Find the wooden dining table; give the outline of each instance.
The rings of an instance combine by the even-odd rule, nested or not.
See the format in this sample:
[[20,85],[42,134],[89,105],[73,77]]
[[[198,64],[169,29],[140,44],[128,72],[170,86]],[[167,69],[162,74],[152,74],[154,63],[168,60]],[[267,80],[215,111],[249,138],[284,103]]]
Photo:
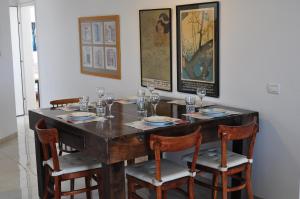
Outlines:
[[[208,119],[197,119],[183,115],[186,113],[185,106],[176,104],[167,103],[168,99],[162,100],[157,107],[157,114],[181,119],[185,121],[179,124],[172,126],[161,127],[149,130],[141,130],[125,125],[125,123],[136,121],[140,119],[137,113],[137,109],[135,104],[126,104],[114,103],[112,107],[112,114],[116,117],[103,121],[75,124],[63,120],[57,117],[58,115],[67,114],[64,110],[49,108],[38,109],[29,111],[29,119],[30,127],[33,131],[37,121],[42,118],[45,119],[47,126],[58,129],[60,141],[74,148],[87,153],[98,158],[102,162],[103,168],[104,199],[126,199],[125,186],[125,161],[148,155],[151,158],[153,154],[149,147],[149,135],[154,134],[173,136],[182,135],[191,132],[200,125],[203,138],[202,144],[218,140],[217,131],[218,124],[239,125],[246,123],[251,120],[254,116],[258,117],[258,112],[226,106],[216,105],[212,106],[239,112],[239,114],[229,115]],[[42,198],[44,187],[44,178],[41,146],[35,132],[35,139],[37,172],[39,197]],[[239,141],[235,141],[232,145],[233,151],[240,153],[243,151],[243,142]],[[241,194],[238,192],[232,194],[232,198],[240,198]],[[233,180],[232,184],[238,183]],[[92,109],[89,111],[96,111]]]

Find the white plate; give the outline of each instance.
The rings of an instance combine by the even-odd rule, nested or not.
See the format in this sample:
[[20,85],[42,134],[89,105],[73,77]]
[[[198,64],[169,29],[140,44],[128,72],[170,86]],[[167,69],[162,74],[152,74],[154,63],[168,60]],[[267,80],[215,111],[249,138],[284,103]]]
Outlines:
[[68,116],[73,118],[80,117],[80,118],[85,117],[92,117],[96,116],[96,114],[91,112],[72,112],[74,113],[70,113]]
[[145,122],[146,125],[151,126],[158,126],[159,127],[170,126],[174,125],[174,122]]
[[69,120],[74,121],[83,121],[92,120],[96,118],[95,116],[90,116],[92,117],[69,117]]
[[209,115],[214,114],[221,114],[226,113],[226,111],[222,109],[212,108],[210,109],[203,109],[199,111],[203,114]]
[[151,123],[170,123],[175,121],[172,119],[172,118],[164,116],[150,116],[152,117],[148,117],[144,118],[144,121]]

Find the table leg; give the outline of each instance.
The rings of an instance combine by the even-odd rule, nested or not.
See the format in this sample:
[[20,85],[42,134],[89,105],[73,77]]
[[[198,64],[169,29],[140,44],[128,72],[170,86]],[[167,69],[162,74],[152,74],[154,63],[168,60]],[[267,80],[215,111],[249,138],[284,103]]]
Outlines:
[[125,169],[124,162],[121,162],[109,165],[103,164],[103,170],[104,198],[107,199],[124,199],[126,198],[125,187]]

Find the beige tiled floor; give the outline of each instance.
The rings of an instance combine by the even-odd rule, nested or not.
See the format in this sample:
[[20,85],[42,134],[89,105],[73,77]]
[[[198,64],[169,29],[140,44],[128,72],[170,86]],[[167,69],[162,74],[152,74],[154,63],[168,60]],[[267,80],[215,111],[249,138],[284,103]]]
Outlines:
[[[38,198],[37,185],[37,181],[35,163],[35,152],[33,132],[28,128],[28,117],[18,117],[18,137],[0,145],[0,199],[34,199]],[[210,198],[210,194],[204,189],[200,189],[197,187],[196,191],[197,195],[196,199],[197,198],[207,199]],[[155,198],[154,193],[144,190],[140,190],[138,193],[146,199]],[[185,198],[184,196],[174,191],[168,191],[168,199],[174,199]],[[79,180],[80,181],[76,181],[76,186],[83,186],[83,181]],[[75,197],[77,199],[85,198],[84,193]],[[67,189],[69,186],[68,182],[63,184],[63,189]],[[97,192],[93,192],[94,197],[92,198],[97,198]]]

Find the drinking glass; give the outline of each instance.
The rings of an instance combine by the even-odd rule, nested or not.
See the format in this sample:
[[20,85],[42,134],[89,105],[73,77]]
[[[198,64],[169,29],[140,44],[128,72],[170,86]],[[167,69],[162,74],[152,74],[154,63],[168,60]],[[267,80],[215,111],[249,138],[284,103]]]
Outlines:
[[98,99],[98,101],[96,105],[96,112],[97,116],[102,117],[104,117],[106,114],[106,104],[104,100],[102,99]]
[[147,84],[147,88],[149,91],[151,95],[155,89],[155,83],[153,82],[148,82]]
[[104,97],[105,93],[105,88],[103,87],[97,87],[96,90],[97,95],[99,99],[102,99]]
[[80,111],[88,111],[88,109],[89,97],[87,96],[83,96],[79,98]]
[[143,96],[139,97],[137,99],[137,108],[138,118],[143,119],[145,117],[147,117],[147,99]]
[[137,95],[139,97],[144,97],[146,92],[145,89],[141,88],[139,90],[138,88]]
[[196,100],[195,96],[191,95],[185,97],[186,109],[186,113],[191,113],[195,112],[195,108]]
[[152,104],[153,108],[153,115],[156,116],[157,115],[156,112],[156,108],[160,100],[160,97],[158,93],[152,93],[152,95],[150,97],[150,103]]
[[107,118],[114,118],[114,117],[111,113],[111,106],[112,106],[114,102],[114,98],[115,99],[113,94],[112,93],[108,93],[107,95],[106,93],[105,100],[106,104],[108,105],[108,109],[109,113],[108,112]]
[[200,108],[204,107],[203,106],[203,99],[206,95],[206,88],[204,87],[198,87],[196,92],[198,96],[200,99]]

